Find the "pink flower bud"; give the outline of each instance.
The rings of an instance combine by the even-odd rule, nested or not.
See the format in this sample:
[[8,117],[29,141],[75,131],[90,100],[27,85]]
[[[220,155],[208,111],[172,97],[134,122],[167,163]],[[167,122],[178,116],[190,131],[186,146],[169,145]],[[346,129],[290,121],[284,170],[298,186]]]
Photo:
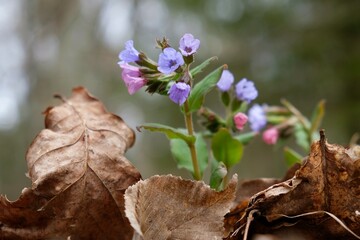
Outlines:
[[242,130],[243,130],[244,125],[247,123],[248,119],[247,115],[243,114],[245,113],[240,112],[236,114],[235,114],[233,118],[236,128],[241,131]]
[[128,90],[129,94],[133,94],[139,90],[144,86],[146,85],[147,81],[143,76],[143,75],[138,67],[133,66],[126,63],[120,62],[119,64],[123,71],[122,72],[122,77],[125,84]]
[[264,131],[262,136],[263,140],[266,144],[273,145],[277,142],[279,135],[279,130],[274,127],[272,127]]

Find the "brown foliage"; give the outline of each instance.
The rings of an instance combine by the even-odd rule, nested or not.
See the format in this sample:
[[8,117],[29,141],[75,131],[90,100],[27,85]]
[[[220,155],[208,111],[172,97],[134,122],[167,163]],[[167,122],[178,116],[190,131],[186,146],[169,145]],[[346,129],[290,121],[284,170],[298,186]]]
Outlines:
[[[125,151],[134,143],[134,133],[120,118],[107,112],[102,103],[93,97],[83,88],[74,88],[72,97],[68,99],[60,98],[63,104],[45,111],[45,127],[34,140],[27,153],[28,175],[32,182],[32,187],[24,189],[19,199],[13,202],[8,201],[5,196],[0,195],[0,239],[131,239],[134,234],[134,239],[221,239],[230,231],[229,239],[255,239],[259,236],[268,239],[360,239],[360,146],[355,146],[348,149],[341,146],[327,143],[323,131],[320,140],[312,145],[310,154],[301,164],[290,169],[284,180],[268,179],[259,179],[242,182],[238,190],[234,208],[228,213],[234,202],[237,180],[235,175],[223,192],[216,192],[203,182],[187,180],[169,175],[165,176],[155,176],[140,182],[141,175],[124,156]],[[223,224],[224,214],[226,230]]]
[[[321,132],[321,140],[313,144],[310,155],[291,179],[274,185],[252,196],[249,204],[243,212],[242,218],[238,219],[238,229],[232,235],[231,239],[241,239],[247,235],[250,225],[250,234],[261,233],[272,233],[280,239],[287,239],[291,236],[300,236],[304,239],[356,239],[360,234],[360,156],[352,149],[346,149],[341,146],[327,143],[323,132]],[[283,226],[293,226],[287,229]]]
[[140,174],[124,156],[124,152],[134,143],[134,133],[119,117],[107,112],[102,103],[92,96],[83,87],[74,88],[72,97],[68,99],[61,98],[63,103],[59,106],[45,110],[45,128],[34,140],[27,153],[28,175],[32,182],[31,189],[25,188],[17,201],[9,202],[4,195],[0,197],[0,239],[45,239],[55,237],[65,238],[69,236],[73,239],[131,239],[133,231],[124,213],[124,193],[128,186],[132,185],[140,179]]
[[237,180],[236,174],[223,192],[217,192],[211,189],[204,182],[185,180],[179,177],[175,177],[171,175],[166,176],[154,176],[146,180],[141,181],[127,189],[125,194],[126,208],[126,214],[137,233],[146,240],[153,239],[161,240],[172,239],[180,239],[195,240],[222,239],[224,232],[223,222],[224,216],[230,209],[235,196],[235,192]]

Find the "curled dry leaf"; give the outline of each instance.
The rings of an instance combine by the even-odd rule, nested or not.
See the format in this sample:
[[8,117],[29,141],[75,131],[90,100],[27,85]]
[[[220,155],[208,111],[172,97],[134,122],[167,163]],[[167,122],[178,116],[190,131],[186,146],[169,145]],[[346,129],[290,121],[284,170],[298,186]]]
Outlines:
[[263,178],[243,180],[239,181],[233,208],[231,209],[229,213],[225,215],[225,228],[228,233],[239,227],[239,223],[241,223],[240,219],[245,216],[248,205],[252,196],[276,184],[287,180],[293,177],[295,173],[301,166],[298,162],[288,169],[283,179],[268,178]]
[[125,199],[126,215],[129,219],[131,224],[138,234],[146,240],[153,239],[161,240],[170,239],[202,240],[215,239],[222,239],[224,233],[223,222],[224,215],[228,212],[234,199],[237,180],[237,175],[234,176],[225,190],[221,192],[216,192],[203,182],[187,180],[170,175],[164,176],[154,176],[146,180],[141,181],[127,189],[125,195]]
[[[273,229],[276,227],[293,225],[293,232],[300,232],[307,239],[360,239],[360,216],[359,212],[360,206],[360,158],[354,152],[336,144],[328,144],[322,130],[320,141],[316,142],[312,145],[310,154],[299,170],[295,173],[294,177],[288,180],[274,185],[254,195],[251,200],[246,210],[247,216],[241,220],[243,225],[233,234],[231,239],[242,239],[247,233],[247,227],[251,226],[251,233],[277,232]],[[254,218],[253,222],[246,224],[246,219]]]
[[65,238],[71,235],[71,239],[131,239],[133,231],[124,213],[124,193],[127,187],[140,180],[140,174],[124,156],[124,152],[134,143],[134,133],[119,117],[107,112],[102,103],[92,96],[82,87],[73,89],[73,96],[69,99],[62,99],[63,103],[56,107],[47,109],[45,113],[45,127],[34,140],[27,152],[28,175],[33,183],[31,189],[24,189],[22,194],[18,200],[13,202],[8,201],[4,196],[0,196],[0,239],[47,239],[55,236]]
[[234,205],[231,209],[230,212],[226,214],[224,219],[226,232],[228,233],[233,231],[236,226],[239,219],[244,215],[248,205],[251,197],[255,194],[266,189],[267,188],[275,184],[280,182],[280,179],[268,178],[258,178],[260,179],[242,180],[239,181],[238,186],[236,193],[236,197],[233,204]]

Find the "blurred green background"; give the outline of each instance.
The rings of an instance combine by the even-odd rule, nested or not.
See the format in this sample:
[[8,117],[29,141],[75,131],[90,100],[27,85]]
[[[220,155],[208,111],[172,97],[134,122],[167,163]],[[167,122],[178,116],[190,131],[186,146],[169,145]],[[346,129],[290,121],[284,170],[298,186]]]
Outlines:
[[[137,48],[157,60],[159,52],[155,47],[155,39],[166,36],[175,47],[183,33],[191,33],[202,41],[196,60],[198,64],[210,56],[218,56],[218,60],[211,68],[226,63],[238,79],[245,77],[254,81],[259,91],[258,103],[278,104],[281,98],[287,99],[309,116],[316,103],[322,99],[326,99],[326,115],[323,123],[329,142],[346,145],[354,133],[360,131],[360,13],[360,0],[301,1],[279,0],[184,0],[180,1],[160,0],[61,0],[0,0],[0,193],[6,194],[12,201],[18,197],[23,187],[30,186],[30,182],[25,175],[26,170],[25,153],[32,140],[43,127],[42,111],[51,105],[60,103],[52,97],[55,92],[70,97],[72,87],[82,85],[104,102],[108,110],[119,115],[133,128],[145,122],[157,122],[178,127],[183,126],[183,118],[176,106],[165,97],[151,96],[141,91],[130,97],[121,79],[121,72],[117,64],[119,51],[123,49],[125,40],[133,39]],[[187,173],[177,169],[169,151],[168,141],[163,135],[144,131],[136,133],[137,141],[133,148],[128,151],[127,156],[141,172],[144,178],[157,174],[173,173],[189,177]],[[286,169],[280,148],[274,149],[257,139],[246,149],[243,160],[235,170],[241,178],[270,177],[281,177]],[[205,102],[215,109],[219,109],[218,94],[212,93]]]

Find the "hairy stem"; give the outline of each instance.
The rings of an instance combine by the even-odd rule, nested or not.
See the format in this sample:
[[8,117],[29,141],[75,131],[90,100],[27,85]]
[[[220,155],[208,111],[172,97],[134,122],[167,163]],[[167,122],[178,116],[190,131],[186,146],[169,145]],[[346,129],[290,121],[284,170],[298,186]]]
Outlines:
[[[189,148],[191,153],[192,162],[194,170],[194,176],[195,180],[201,180],[201,176],[198,163],[195,145],[195,143],[188,143]],[[184,104],[184,112],[186,127],[190,136],[194,136],[193,124],[192,115],[189,109],[188,101],[186,100]]]

